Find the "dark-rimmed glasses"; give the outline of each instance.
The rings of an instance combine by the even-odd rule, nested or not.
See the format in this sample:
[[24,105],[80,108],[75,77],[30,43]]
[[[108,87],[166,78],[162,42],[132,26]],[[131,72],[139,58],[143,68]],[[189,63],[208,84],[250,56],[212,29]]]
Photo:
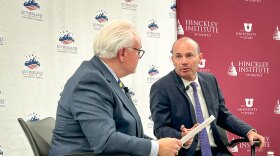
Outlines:
[[140,49],[131,47],[127,47],[138,51],[138,55],[140,59],[141,59],[145,52],[145,50]]

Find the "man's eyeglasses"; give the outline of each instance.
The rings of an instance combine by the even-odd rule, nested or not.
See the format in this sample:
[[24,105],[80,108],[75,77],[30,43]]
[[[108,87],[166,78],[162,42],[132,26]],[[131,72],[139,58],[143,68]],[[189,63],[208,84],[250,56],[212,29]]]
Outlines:
[[129,47],[127,47],[138,51],[138,55],[140,59],[141,59],[145,52],[145,50],[135,48]]

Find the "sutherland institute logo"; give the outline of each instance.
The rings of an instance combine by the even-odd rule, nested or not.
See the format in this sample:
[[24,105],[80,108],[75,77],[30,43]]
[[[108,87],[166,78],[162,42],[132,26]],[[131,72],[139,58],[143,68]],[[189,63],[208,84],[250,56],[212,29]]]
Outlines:
[[4,38],[1,34],[0,37],[0,46],[4,45]]
[[135,95],[134,89],[130,87],[129,88],[128,93],[130,96],[134,104],[134,105],[138,105],[138,100],[136,96]]
[[[29,20],[42,21],[42,14],[34,11],[41,9],[40,8],[39,2],[38,4],[35,0],[28,0],[30,1],[26,1],[23,3],[23,7],[26,8],[25,10],[22,10],[21,11],[21,17]],[[26,10],[27,9],[27,11]]]
[[65,45],[70,44],[74,42],[74,38],[73,37],[72,38],[73,34],[67,31],[63,32],[65,31],[63,31],[61,36],[59,37],[59,41],[63,44]]
[[253,107],[254,103],[254,99],[252,98],[246,98],[244,99],[245,101],[245,105],[241,105],[238,109],[237,107],[237,111],[244,115],[253,115],[259,110],[255,107]]
[[147,77],[147,82],[149,83],[153,83],[159,79],[161,77],[156,76],[159,74],[159,71],[156,66],[152,65],[151,65],[148,71],[149,77]]
[[157,23],[155,19],[151,19],[149,25],[148,23],[148,28],[152,31],[154,31],[158,29],[159,28]]
[[170,5],[170,9],[171,11],[169,13],[169,17],[172,18],[176,18],[176,1],[173,0]]
[[97,13],[97,14],[95,18],[99,23],[103,23],[108,21],[107,13],[103,10],[99,10]]
[[37,121],[41,119],[40,118],[39,116],[41,116],[35,113],[32,113],[28,115],[27,120],[29,122]]
[[101,9],[102,10],[98,10],[95,17],[95,21],[96,21],[98,22],[94,22],[93,25],[93,29],[96,30],[100,30],[108,20],[107,12],[106,11]]
[[121,8],[127,10],[136,10],[137,8],[137,3],[136,5],[135,0],[123,0],[123,2],[121,2]]
[[280,40],[280,32],[278,26],[277,26],[273,34],[273,40]]
[[160,38],[160,33],[156,31],[160,28],[159,27],[156,20],[155,19],[151,19],[150,21],[149,19],[149,23],[147,27],[148,27],[149,31],[147,31],[147,37],[154,38]]
[[24,4],[24,8],[25,7],[29,10],[36,10],[40,8],[40,5],[34,0],[28,0],[30,1],[26,1]]
[[27,69],[22,70],[22,74],[24,77],[31,78],[43,78],[43,72],[39,70],[39,68],[41,65],[39,61],[38,62],[39,58],[39,57],[36,56],[32,54],[27,56],[26,57],[26,62],[25,60],[24,65]]
[[238,66],[237,68],[235,67],[233,62],[231,62],[231,64],[228,70],[228,75],[231,76],[237,76],[239,72],[239,75],[245,75],[247,77],[263,77],[265,73],[266,74],[269,74],[269,62],[263,61],[238,61]]
[[57,45],[57,52],[66,53],[77,54],[77,48],[76,46],[72,46],[72,45],[75,41],[74,36],[73,38],[73,33],[70,32],[66,30],[67,31],[64,31],[60,32],[60,35],[58,41],[62,44]]
[[27,60],[24,64],[25,66],[32,70],[40,67],[40,65],[39,61],[36,60],[38,59],[40,58],[38,58],[32,54],[33,55],[26,56]]
[[2,98],[1,93],[2,93],[0,89],[0,108],[4,108],[5,106],[5,100],[6,99]]
[[254,39],[254,36],[255,38],[257,34],[253,32],[253,24],[251,23],[243,23],[243,28],[238,31],[240,32],[236,32],[236,36],[237,36],[242,39],[250,39],[248,40]]
[[148,128],[153,128],[154,124],[151,113],[150,113],[148,117],[149,121],[148,119]]

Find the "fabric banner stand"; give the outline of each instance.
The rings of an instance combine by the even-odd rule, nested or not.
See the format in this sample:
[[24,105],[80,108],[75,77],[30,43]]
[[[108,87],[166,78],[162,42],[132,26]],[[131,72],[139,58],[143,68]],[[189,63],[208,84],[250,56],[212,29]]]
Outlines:
[[[226,101],[226,105],[232,113],[255,128],[261,134],[265,137],[266,144],[263,150],[256,149],[257,155],[266,156],[268,151],[273,151],[275,156],[280,154],[280,148],[279,144],[280,136],[279,134],[280,128],[279,124],[280,120],[280,107],[279,103],[280,95],[280,75],[279,70],[280,64],[279,60],[280,36],[279,28],[280,26],[280,15],[277,11],[280,5],[280,1],[276,0],[266,1],[268,0],[245,0],[233,1],[217,0],[213,1],[205,0],[177,0],[177,21],[178,37],[186,36],[195,39],[200,45],[205,58],[201,61],[199,70],[205,72],[210,72],[216,75],[217,79]],[[230,150],[236,155],[250,155],[250,145],[247,143],[243,143]],[[230,133],[228,133],[229,140],[239,137]]]
[[7,156],[20,156],[24,155],[28,156],[33,155],[31,148],[17,120],[20,117],[27,121],[33,121],[42,119],[49,116],[55,117],[57,102],[63,89],[64,85],[68,79],[79,66],[83,60],[88,60],[93,56],[92,47],[94,38],[97,33],[105,24],[114,19],[123,18],[130,20],[136,25],[142,39],[143,48],[146,52],[139,62],[136,73],[122,80],[129,88],[131,92],[132,98],[141,117],[144,129],[146,134],[153,137],[153,124],[149,107],[149,93],[150,87],[154,82],[172,69],[172,65],[169,59],[171,46],[176,39],[176,5],[174,0],[156,0],[152,1],[146,0],[108,0],[104,1],[96,0],[85,1],[65,0],[50,0],[46,1],[38,0],[0,0],[0,104],[0,155]]

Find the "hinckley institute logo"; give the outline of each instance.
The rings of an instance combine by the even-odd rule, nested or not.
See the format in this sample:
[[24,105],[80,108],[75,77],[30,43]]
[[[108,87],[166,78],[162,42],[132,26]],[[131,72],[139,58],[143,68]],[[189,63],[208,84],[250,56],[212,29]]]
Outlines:
[[41,63],[39,61],[39,57],[36,56],[32,54],[31,55],[27,55],[25,59],[24,65],[25,67],[26,68],[22,70],[22,75],[27,78],[43,78],[43,73],[40,69]]
[[102,10],[98,10],[96,13],[95,20],[95,22],[93,22],[93,29],[96,30],[101,30],[101,29],[109,19],[108,18],[107,12],[105,10],[101,9]]
[[154,38],[160,38],[160,32],[158,32],[159,26],[156,20],[155,19],[151,19],[150,21],[149,19],[149,22],[147,26],[148,30],[146,34],[147,34],[147,37]]
[[[229,148],[230,151],[234,153],[236,153],[240,151],[240,150],[244,150],[249,153],[251,152],[251,146],[249,142],[242,142],[238,144],[232,148]],[[264,136],[265,142],[264,147],[265,148],[261,150],[258,148],[255,149],[256,152],[261,152],[269,150],[271,147],[270,136]],[[238,139],[242,137],[237,138],[239,137],[234,138],[236,137],[233,137],[232,140]],[[239,154],[235,154],[233,155],[237,155]]]
[[169,17],[172,18],[176,18],[176,1],[174,0],[172,0],[170,4],[170,8]]
[[273,40],[280,40],[280,32],[278,26],[276,26],[276,28],[273,34]]
[[38,2],[38,0],[26,0],[28,1],[24,1],[22,5],[24,9],[22,10],[21,11],[21,18],[27,19],[29,20],[42,21],[43,17],[43,15],[37,11],[40,10],[40,6]]
[[210,37],[219,33],[219,29],[218,24],[220,23],[216,21],[204,20],[186,19],[186,31],[193,34],[195,36],[206,37]]
[[177,35],[184,35],[184,30],[178,18],[177,23]]
[[269,64],[271,63],[264,61],[240,61],[236,62],[236,63],[232,61],[229,66],[228,71],[228,75],[231,76],[241,76],[243,75],[247,77],[262,77],[266,74],[269,74]]
[[131,10],[137,10],[137,6],[138,7],[136,3],[135,4],[135,0],[123,0],[121,3],[121,7],[122,9]]
[[262,0],[244,0],[245,2],[249,2],[258,3],[262,2]]
[[243,25],[241,29],[237,32],[236,31],[236,36],[237,36],[242,39],[246,39],[248,40],[255,39],[253,38],[257,36],[258,35],[254,32],[253,27],[253,23],[243,23]]
[[237,111],[241,113],[243,115],[253,115],[259,110],[255,107],[254,106],[254,99],[252,98],[246,98],[244,99],[245,103],[241,105],[241,106],[237,108]]
[[148,75],[149,75],[147,78],[147,83],[153,83],[157,81],[157,80],[161,78],[158,76],[159,72],[159,71],[156,66],[152,65],[151,65],[148,71]]
[[61,43],[57,45],[57,52],[64,53],[78,54],[77,53],[77,47],[73,45],[75,41],[73,33],[72,33],[67,30],[60,32],[60,37],[59,35],[58,41]]
[[278,100],[275,106],[274,110],[274,114],[280,115],[280,105],[279,100]]

